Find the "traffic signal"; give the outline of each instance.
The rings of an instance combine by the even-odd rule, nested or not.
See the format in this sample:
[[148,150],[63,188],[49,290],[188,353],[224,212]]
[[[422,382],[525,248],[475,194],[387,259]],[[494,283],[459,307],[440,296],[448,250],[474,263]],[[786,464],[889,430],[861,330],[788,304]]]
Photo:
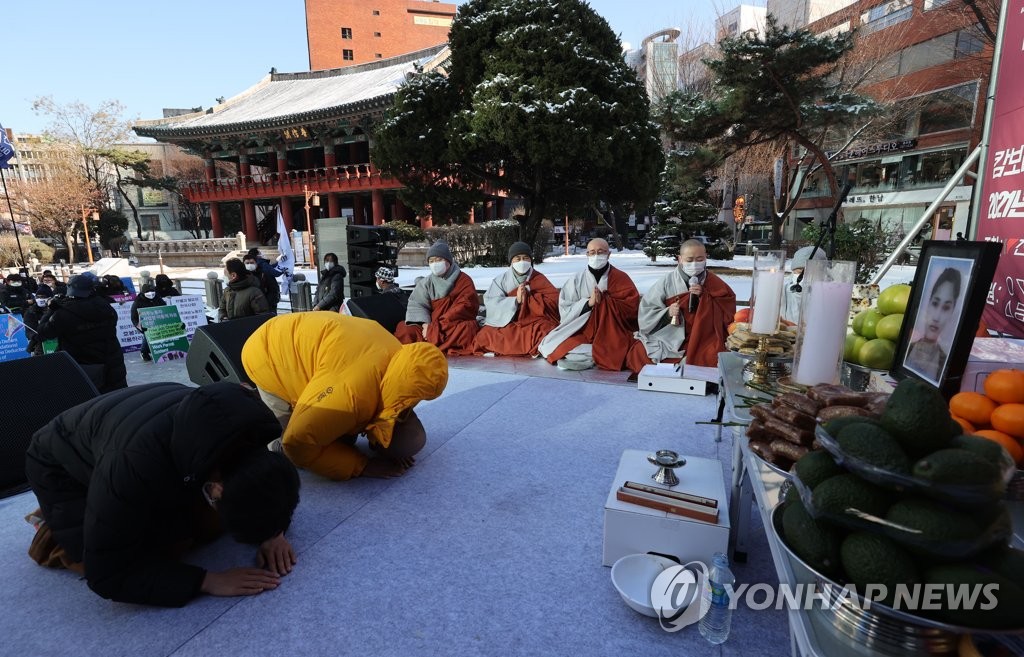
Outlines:
[[397,239],[397,232],[390,227],[351,225],[346,230],[345,265],[348,273],[347,280],[349,288],[348,294],[349,298],[355,298],[373,295],[376,291],[375,273],[381,267],[385,265],[397,270],[398,247],[393,244]]

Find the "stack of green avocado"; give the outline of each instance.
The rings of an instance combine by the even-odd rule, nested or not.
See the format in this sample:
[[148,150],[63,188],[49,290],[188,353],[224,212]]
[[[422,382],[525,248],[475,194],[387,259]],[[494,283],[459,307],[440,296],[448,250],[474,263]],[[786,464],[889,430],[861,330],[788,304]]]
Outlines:
[[[884,585],[886,593],[874,601],[893,606],[897,589],[941,585],[941,601],[933,611],[902,610],[926,615],[957,626],[1004,630],[1024,628],[1024,551],[1009,548],[1010,518],[1002,498],[1013,467],[1009,456],[998,443],[965,435],[951,418],[945,400],[935,388],[912,378],[899,383],[879,420],[845,416],[819,427],[818,438],[824,449],[810,452],[794,465],[794,485],[783,504],[780,530],[788,547],[819,574],[842,584],[853,584],[862,596],[869,585]],[[996,605],[969,605],[953,603],[959,583],[979,587],[997,584]]]

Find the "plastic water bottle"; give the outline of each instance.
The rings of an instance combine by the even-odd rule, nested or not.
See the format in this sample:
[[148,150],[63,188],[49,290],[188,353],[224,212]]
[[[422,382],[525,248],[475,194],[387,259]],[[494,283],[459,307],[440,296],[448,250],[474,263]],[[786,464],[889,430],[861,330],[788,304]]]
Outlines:
[[713,556],[713,563],[706,582],[701,600],[701,619],[699,623],[699,630],[702,636],[710,643],[716,645],[724,643],[727,639],[730,632],[732,611],[730,607],[730,600],[726,586],[731,586],[735,583],[735,579],[729,567],[728,558],[724,553],[718,552]]

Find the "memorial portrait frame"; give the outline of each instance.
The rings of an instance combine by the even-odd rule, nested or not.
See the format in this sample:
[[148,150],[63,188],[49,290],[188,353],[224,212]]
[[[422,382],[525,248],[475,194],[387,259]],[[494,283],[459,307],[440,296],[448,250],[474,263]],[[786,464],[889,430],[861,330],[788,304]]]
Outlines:
[[[923,245],[895,352],[891,375],[897,379],[913,377],[934,385],[948,398],[960,391],[962,378],[990,289],[1002,247],[1001,243],[978,241],[926,241]],[[929,320],[928,309],[940,277],[951,269],[960,274],[960,289],[951,312],[952,327],[943,328],[937,343],[932,343],[934,353],[940,354],[935,371],[922,366],[919,355],[926,340],[922,340],[925,324]]]

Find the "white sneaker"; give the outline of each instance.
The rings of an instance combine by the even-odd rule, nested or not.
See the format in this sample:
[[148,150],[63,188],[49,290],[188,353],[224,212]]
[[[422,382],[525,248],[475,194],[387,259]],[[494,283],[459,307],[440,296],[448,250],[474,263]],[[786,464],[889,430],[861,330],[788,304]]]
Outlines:
[[581,371],[593,368],[593,361],[586,361],[568,360],[564,358],[557,361],[557,367],[562,370],[571,371]]

